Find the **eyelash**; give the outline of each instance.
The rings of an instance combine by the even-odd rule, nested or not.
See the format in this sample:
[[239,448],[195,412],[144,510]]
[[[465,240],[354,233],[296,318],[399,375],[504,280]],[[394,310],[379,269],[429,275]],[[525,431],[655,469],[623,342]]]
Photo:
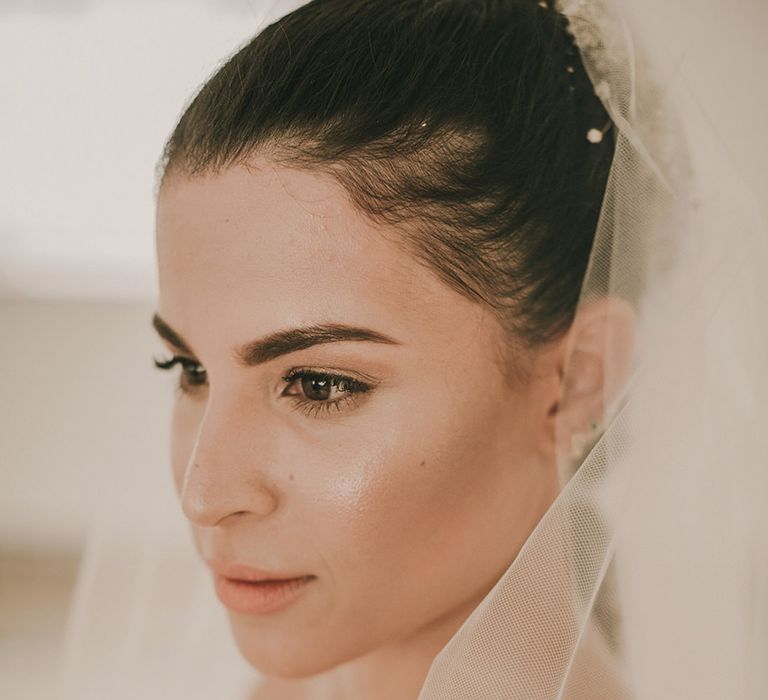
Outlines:
[[[358,401],[361,395],[373,389],[373,385],[348,376],[324,371],[305,369],[293,369],[281,379],[290,387],[296,380],[327,382],[333,388],[337,388],[345,396],[334,401],[327,401],[316,399],[302,398],[296,395],[283,393],[282,396],[291,396],[298,410],[310,417],[317,417],[321,414],[330,415],[331,411],[341,412]],[[181,393],[192,394],[207,383],[207,373],[198,362],[186,357],[175,355],[166,360],[153,359],[155,366],[162,370],[169,370],[179,364],[182,368],[177,388]]]
[[[309,399],[293,398],[297,408],[310,417],[317,417],[320,413],[329,414],[334,410],[338,413],[355,404],[359,400],[360,395],[373,389],[372,385],[344,375],[321,371],[305,369],[294,369],[282,378],[289,386],[297,380],[305,380],[327,382],[333,387],[339,389],[345,396],[334,401],[326,401]],[[291,394],[282,394],[286,396],[295,396]]]
[[159,360],[154,357],[154,363],[157,368],[163,370],[171,370],[175,365],[180,365],[182,369],[177,386],[177,390],[186,394],[191,394],[205,384],[207,380],[207,373],[200,364],[191,359],[181,356],[175,355],[166,360]]

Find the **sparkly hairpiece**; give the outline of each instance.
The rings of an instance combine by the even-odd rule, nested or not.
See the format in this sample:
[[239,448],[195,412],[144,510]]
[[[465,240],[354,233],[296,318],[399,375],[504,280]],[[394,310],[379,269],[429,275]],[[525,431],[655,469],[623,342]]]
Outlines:
[[[601,100],[612,121],[612,125],[643,158],[660,182],[671,189],[670,181],[665,173],[672,173],[676,182],[687,181],[687,156],[677,128],[673,97],[666,88],[656,65],[637,46],[618,4],[601,0],[555,0],[555,7],[567,20],[567,31],[572,35],[595,93]],[[596,129],[588,132],[587,139],[597,138]]]
[[[627,114],[622,107],[630,109],[631,105],[622,105],[616,101],[617,95],[612,95],[608,78],[615,78],[618,72],[624,76],[632,75],[632,71],[624,46],[620,41],[623,37],[620,26],[608,26],[611,16],[602,0],[556,0],[555,5],[557,11],[567,19],[566,30],[573,38],[596,96],[600,99],[609,115],[614,116],[617,108],[622,113]],[[614,120],[610,119],[601,129],[591,127],[585,136],[590,143],[600,143],[603,137],[613,124]],[[540,6],[546,6],[545,0],[541,0]],[[609,81],[615,84],[615,80]]]

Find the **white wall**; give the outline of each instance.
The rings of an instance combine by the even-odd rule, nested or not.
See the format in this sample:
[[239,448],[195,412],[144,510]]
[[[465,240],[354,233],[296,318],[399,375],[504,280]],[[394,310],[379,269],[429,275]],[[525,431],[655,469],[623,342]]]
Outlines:
[[164,354],[149,325],[153,306],[148,303],[117,303],[8,300],[0,303],[0,480],[0,549],[78,549],[87,527],[109,488],[123,486],[126,492],[142,498],[142,483],[173,489],[168,464],[168,420],[172,395],[171,378],[153,368],[152,354]]

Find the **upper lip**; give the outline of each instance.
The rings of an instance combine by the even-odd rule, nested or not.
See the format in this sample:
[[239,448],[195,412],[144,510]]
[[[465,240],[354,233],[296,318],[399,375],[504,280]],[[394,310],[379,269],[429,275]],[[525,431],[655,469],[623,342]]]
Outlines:
[[207,560],[208,566],[217,574],[225,578],[237,580],[250,581],[285,580],[308,577],[310,575],[278,571],[269,571],[241,564],[232,563],[231,564],[215,560]]

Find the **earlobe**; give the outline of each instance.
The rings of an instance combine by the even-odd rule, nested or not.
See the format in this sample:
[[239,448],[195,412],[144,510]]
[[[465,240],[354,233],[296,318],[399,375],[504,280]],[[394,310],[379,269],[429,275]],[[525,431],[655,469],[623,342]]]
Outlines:
[[577,460],[584,446],[592,442],[603,428],[607,412],[630,376],[635,343],[635,313],[628,302],[618,297],[605,297],[588,303],[579,309],[571,326],[558,347],[558,373],[561,379],[560,394],[553,417],[556,448],[558,454]]

